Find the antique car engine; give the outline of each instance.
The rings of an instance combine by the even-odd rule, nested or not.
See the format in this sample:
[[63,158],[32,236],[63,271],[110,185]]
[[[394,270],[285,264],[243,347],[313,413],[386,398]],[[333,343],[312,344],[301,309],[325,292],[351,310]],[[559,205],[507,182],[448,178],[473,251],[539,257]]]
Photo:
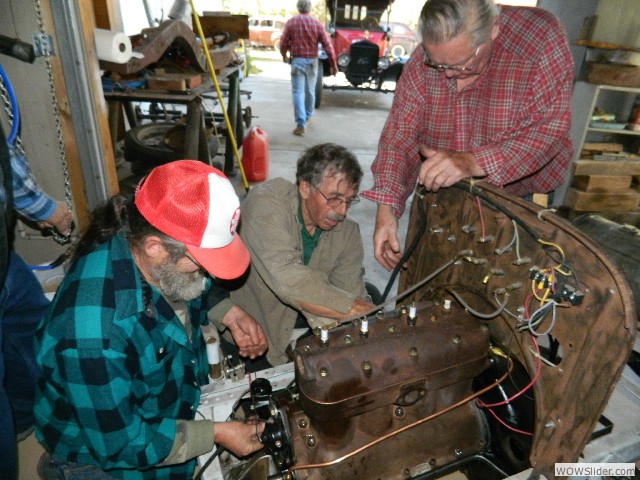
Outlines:
[[[473,480],[502,479],[528,469],[551,480],[555,462],[576,462],[591,437],[633,347],[637,318],[632,292],[617,266],[589,239],[560,216],[487,185],[463,182],[437,193],[414,195],[404,261],[409,267],[400,277],[399,294],[360,318],[348,319],[335,328],[298,340],[291,363],[274,372],[262,372],[251,384],[249,394],[235,402],[232,416],[257,416],[266,423],[261,438],[265,450],[250,460],[238,460],[227,454],[220,456],[220,477],[226,480],[259,479],[301,480],[352,479],[397,480],[438,478],[457,470]],[[224,397],[220,396],[208,398],[213,405]]]
[[[296,379],[299,401],[280,405],[286,419],[293,454],[285,456],[281,469],[292,469],[300,479],[375,478],[411,478],[433,468],[482,451],[487,439],[483,415],[469,398],[473,395],[472,380],[489,366],[489,330],[457,305],[426,303],[403,308],[401,313],[358,322],[330,331],[327,335],[310,337],[300,342],[295,351]],[[366,447],[365,452],[351,454]]]

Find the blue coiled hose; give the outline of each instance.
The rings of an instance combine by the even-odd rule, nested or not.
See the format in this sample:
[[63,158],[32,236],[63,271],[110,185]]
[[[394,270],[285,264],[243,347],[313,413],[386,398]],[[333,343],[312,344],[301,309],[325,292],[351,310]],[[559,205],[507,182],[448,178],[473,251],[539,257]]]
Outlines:
[[6,73],[1,64],[0,65],[0,76],[2,77],[4,85],[6,89],[10,99],[13,117],[13,121],[10,133],[7,139],[8,144],[13,144],[17,136],[18,131],[20,122],[19,110],[17,101],[12,87],[9,79]]

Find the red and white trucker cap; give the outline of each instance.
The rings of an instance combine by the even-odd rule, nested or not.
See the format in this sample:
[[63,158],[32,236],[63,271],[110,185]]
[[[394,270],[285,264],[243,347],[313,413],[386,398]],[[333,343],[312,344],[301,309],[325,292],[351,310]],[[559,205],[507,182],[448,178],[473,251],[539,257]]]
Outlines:
[[236,232],[240,217],[240,203],[232,185],[222,172],[202,162],[193,160],[178,160],[154,168],[137,186],[135,196],[135,203],[139,211],[150,224],[165,234],[184,244],[195,260],[213,276],[223,279],[237,278],[244,273],[250,262],[249,253]]

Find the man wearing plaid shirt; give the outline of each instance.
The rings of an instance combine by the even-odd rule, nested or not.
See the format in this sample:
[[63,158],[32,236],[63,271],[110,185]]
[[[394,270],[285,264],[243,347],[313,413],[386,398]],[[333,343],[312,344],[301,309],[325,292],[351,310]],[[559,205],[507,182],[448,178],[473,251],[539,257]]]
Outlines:
[[330,73],[334,76],[337,72],[337,66],[335,53],[322,24],[310,15],[311,5],[310,0],[298,0],[297,8],[300,14],[287,21],[281,39],[280,50],[284,61],[291,64],[291,73],[294,114],[296,125],[293,135],[303,136],[306,132],[306,127],[313,117],[315,104],[315,95],[318,67],[318,44],[322,45],[328,57],[330,65]]
[[553,15],[539,8],[496,6],[493,0],[428,0],[419,16],[423,43],[413,53],[403,70],[389,115],[379,141],[377,156],[372,165],[374,187],[361,193],[363,197],[378,203],[374,240],[374,255],[378,262],[389,271],[396,266],[402,255],[397,235],[398,219],[404,211],[405,203],[417,183],[431,191],[450,186],[464,178],[478,178],[503,188],[512,194],[526,198],[534,193],[549,193],[563,183],[572,154],[572,144],[569,136],[573,65],[565,30]]
[[[36,391],[36,436],[47,450],[37,469],[43,480],[148,479],[184,480],[193,476],[196,457],[212,450],[215,442],[242,457],[262,447],[257,438],[263,425],[238,421],[218,422],[195,418],[202,385],[207,383],[208,364],[201,326],[207,321],[209,291],[213,281],[207,274],[223,279],[237,278],[248,268],[249,254],[235,231],[240,216],[239,201],[231,183],[219,171],[199,161],[180,160],[155,168],[138,186],[134,197],[115,196],[103,207],[97,210],[78,244],[69,269],[35,337],[41,374]],[[217,326],[228,328],[244,356],[256,357],[266,351],[266,337],[253,318],[237,307],[231,305]]]

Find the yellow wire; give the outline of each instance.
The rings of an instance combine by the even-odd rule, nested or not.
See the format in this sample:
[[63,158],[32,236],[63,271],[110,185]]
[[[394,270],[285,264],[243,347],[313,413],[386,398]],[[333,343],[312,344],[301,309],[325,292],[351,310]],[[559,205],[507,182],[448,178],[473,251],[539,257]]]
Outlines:
[[217,79],[209,51],[206,44],[206,40],[194,4],[194,0],[189,0],[192,12],[193,20],[198,32],[201,41],[201,45],[206,56],[208,68],[218,96],[227,128],[227,133],[231,142],[236,160],[241,174],[243,184],[247,192],[249,190],[249,186],[240,157],[233,129],[231,126],[227,111],[224,103],[223,98]]

